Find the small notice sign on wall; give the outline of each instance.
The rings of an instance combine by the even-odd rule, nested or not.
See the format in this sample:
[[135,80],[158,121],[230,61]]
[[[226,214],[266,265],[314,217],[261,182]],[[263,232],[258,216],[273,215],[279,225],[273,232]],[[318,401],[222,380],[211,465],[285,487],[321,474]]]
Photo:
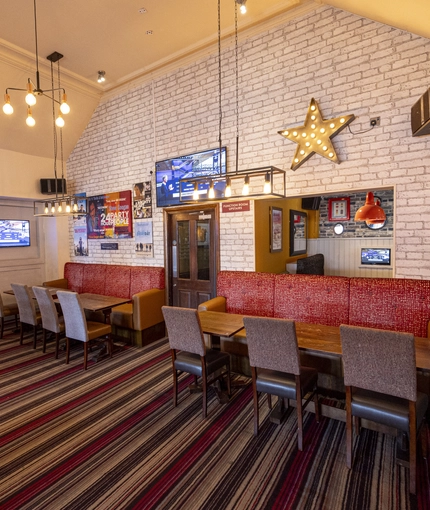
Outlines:
[[244,201],[232,202],[228,202],[222,203],[222,212],[225,213],[229,213],[245,211],[249,211],[250,209],[250,203],[249,199]]
[[118,250],[118,243],[101,243],[101,250]]

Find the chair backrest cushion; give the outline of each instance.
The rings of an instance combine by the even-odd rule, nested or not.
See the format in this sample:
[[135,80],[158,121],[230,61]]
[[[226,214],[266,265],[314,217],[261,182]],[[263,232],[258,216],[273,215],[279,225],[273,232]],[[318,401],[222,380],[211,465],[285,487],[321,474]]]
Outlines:
[[283,319],[252,317],[244,317],[244,322],[248,347],[250,365],[256,367],[274,370],[292,374],[299,375],[300,371],[299,351],[298,348],[294,321]]
[[188,308],[181,308],[177,307],[163,306],[162,310],[166,326],[171,349],[176,349],[200,355],[201,356],[205,355],[205,347],[203,335],[197,310]]
[[79,298],[78,294],[74,292],[58,291],[57,295],[60,302],[64,318],[66,337],[84,342],[88,342],[88,334],[85,313]]
[[150,267],[132,266],[130,269],[130,297],[140,292],[152,289],[165,289],[165,271],[163,267]]
[[346,386],[353,386],[414,401],[417,397],[417,383],[414,338],[413,334],[368,328],[341,325],[340,329],[342,348],[342,357],[344,368],[344,381]]
[[19,284],[11,284],[18,306],[19,310],[20,320],[23,323],[34,325],[37,325],[37,318],[35,302],[32,297],[28,288],[27,285]]
[[217,277],[217,296],[222,296],[226,298],[226,312],[233,313],[256,316],[273,317],[274,305],[274,287],[275,275],[270,273],[264,273],[240,271],[221,271]]
[[47,288],[34,286],[33,291],[37,301],[41,315],[42,319],[42,327],[47,330],[52,332],[59,333],[60,331],[60,325],[57,310],[51,294]]
[[316,254],[311,256],[310,256],[297,260],[297,269],[296,273],[299,274],[324,275],[324,254]]

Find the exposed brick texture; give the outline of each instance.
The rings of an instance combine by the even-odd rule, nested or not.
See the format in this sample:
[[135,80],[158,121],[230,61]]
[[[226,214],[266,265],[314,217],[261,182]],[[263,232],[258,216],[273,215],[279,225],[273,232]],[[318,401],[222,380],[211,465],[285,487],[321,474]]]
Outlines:
[[[381,125],[366,133],[353,135],[346,129],[333,140],[341,165],[336,165],[316,154],[296,171],[287,171],[287,195],[340,193],[395,186],[394,235],[395,239],[396,277],[430,279],[430,183],[428,166],[430,159],[430,137],[411,137],[410,108],[427,89],[430,66],[430,40],[329,7],[322,6],[314,12],[246,40],[239,38],[239,123],[240,142],[239,169],[271,165],[289,170],[296,146],[276,133],[281,129],[302,124],[311,98],[316,98],[324,119],[354,112],[357,117],[350,127],[354,133],[368,128],[370,117],[381,116]],[[133,183],[148,180],[156,160],[218,146],[218,79],[217,55],[211,55],[190,65],[138,86],[100,104],[68,161],[68,178],[72,191],[96,194],[132,188]],[[221,269],[254,270],[254,223],[252,206],[249,212],[221,215]],[[230,41],[223,44],[222,66],[223,144],[228,145],[228,168],[234,171],[236,126],[234,55]],[[100,252],[100,242],[89,241],[90,262],[103,262],[106,256],[112,263],[136,265],[143,262],[133,251],[133,240],[122,241],[119,252]],[[164,265],[162,211],[154,207],[154,258],[144,260],[145,265]]]

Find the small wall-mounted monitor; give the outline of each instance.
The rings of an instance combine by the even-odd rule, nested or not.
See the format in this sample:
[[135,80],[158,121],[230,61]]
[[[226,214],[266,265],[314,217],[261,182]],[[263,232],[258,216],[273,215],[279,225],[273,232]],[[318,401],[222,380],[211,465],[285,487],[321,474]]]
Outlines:
[[30,225],[28,220],[0,220],[0,247],[23,247],[30,246]]
[[387,266],[391,265],[391,249],[387,248],[361,248],[361,265],[380,265]]
[[[194,185],[191,183],[180,183],[180,179],[199,177],[215,178],[226,173],[226,147],[222,147],[220,163],[220,152],[219,148],[199,152],[187,155],[156,162],[155,168],[156,188],[156,201],[157,207],[166,207],[180,205],[183,203],[183,198],[192,200]],[[215,190],[216,196],[223,196],[225,185],[225,180],[215,182]],[[205,197],[209,187],[209,179],[208,182],[199,184],[199,194],[201,198]]]

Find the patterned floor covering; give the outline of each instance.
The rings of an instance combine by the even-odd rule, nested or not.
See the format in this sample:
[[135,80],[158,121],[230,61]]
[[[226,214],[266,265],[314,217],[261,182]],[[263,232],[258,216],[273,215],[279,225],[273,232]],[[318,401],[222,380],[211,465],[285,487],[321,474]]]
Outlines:
[[201,395],[188,393],[189,378],[183,377],[179,405],[175,410],[172,406],[172,388],[171,367],[167,341],[159,341],[144,349],[128,348],[116,353],[113,358],[90,364],[86,373],[82,368],[83,352],[77,346],[72,353],[70,365],[65,365],[64,352],[55,361],[53,344],[44,355],[39,342],[37,350],[32,350],[30,338],[21,346],[10,328],[0,344],[0,508],[5,509],[205,509],[361,509],[391,509],[430,508],[428,464],[419,456],[418,498],[409,498],[408,471],[395,465],[395,439],[365,429],[357,440],[354,469],[350,472],[345,465],[345,423],[324,417],[318,425],[313,414],[305,412],[305,451],[297,452],[295,411],[280,427],[266,420],[268,409],[266,399],[262,399],[261,432],[257,439],[253,435],[251,387],[249,383],[236,388],[230,402],[224,406],[219,403],[214,392],[210,393],[207,420],[201,417]]

